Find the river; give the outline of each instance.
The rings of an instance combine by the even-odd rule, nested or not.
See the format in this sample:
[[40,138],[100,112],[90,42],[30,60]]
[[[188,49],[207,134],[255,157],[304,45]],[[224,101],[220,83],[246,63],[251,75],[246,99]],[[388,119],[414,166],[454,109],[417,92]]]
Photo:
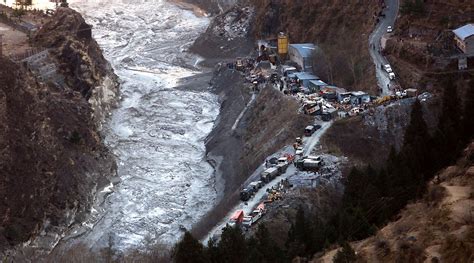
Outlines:
[[152,242],[171,244],[179,239],[184,228],[188,229],[215,204],[217,197],[213,168],[206,162],[205,138],[211,131],[219,112],[218,97],[211,93],[174,89],[179,78],[197,74],[199,70],[191,68],[199,58],[185,51],[198,35],[205,30],[211,20],[206,17],[198,17],[193,12],[181,9],[166,1],[149,0],[145,1],[71,0],[71,7],[79,11],[93,27],[93,34],[121,81],[122,99],[118,108],[114,110],[105,128],[105,142],[117,157],[118,171],[121,181],[107,198],[104,204],[93,211],[93,218],[98,218],[76,229],[62,241],[71,244],[82,243],[94,249],[109,247],[118,251],[141,248]]

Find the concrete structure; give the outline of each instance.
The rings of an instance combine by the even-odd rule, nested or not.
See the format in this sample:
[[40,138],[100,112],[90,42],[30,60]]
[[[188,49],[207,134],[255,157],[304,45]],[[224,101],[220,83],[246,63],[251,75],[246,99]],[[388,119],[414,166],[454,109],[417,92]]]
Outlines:
[[339,95],[345,93],[346,91],[345,89],[334,86],[325,86],[325,87],[321,89],[321,93],[322,97],[328,100],[338,100]]
[[329,85],[321,80],[311,80],[310,79],[308,88],[309,88],[311,92],[318,92],[324,87]]
[[354,91],[356,92],[351,92],[351,96],[350,98],[351,104],[356,105],[357,105],[370,102],[370,95],[362,91]]
[[469,56],[474,56],[474,24],[467,24],[454,30],[452,31],[455,35],[455,41],[458,48],[465,54]]
[[305,43],[303,44],[290,44],[289,46],[288,53],[290,61],[291,61],[297,64],[301,70],[301,71],[308,72],[312,72],[313,68],[313,53],[316,51],[317,47],[313,44],[309,43]]
[[311,79],[312,80],[319,80],[319,77],[316,76],[312,74],[305,72],[297,72],[299,73],[294,73],[294,76],[297,81],[303,86],[305,87],[309,87]]

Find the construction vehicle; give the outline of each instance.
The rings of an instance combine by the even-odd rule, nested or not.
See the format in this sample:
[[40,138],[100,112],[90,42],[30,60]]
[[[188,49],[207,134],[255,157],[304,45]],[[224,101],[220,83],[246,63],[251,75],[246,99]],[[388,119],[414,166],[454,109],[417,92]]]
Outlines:
[[279,175],[279,171],[277,167],[272,167],[267,169],[261,173],[261,181],[267,183],[274,179],[275,177]]
[[392,98],[391,96],[384,96],[380,98],[379,98],[374,102],[378,105],[384,104],[384,103],[389,101],[393,99]]
[[231,217],[228,224],[229,226],[234,227],[235,225],[239,225],[243,222],[244,216],[244,211],[242,210],[237,210]]
[[235,66],[236,70],[243,71],[244,68],[243,59],[239,57],[239,58],[236,59],[236,61]]

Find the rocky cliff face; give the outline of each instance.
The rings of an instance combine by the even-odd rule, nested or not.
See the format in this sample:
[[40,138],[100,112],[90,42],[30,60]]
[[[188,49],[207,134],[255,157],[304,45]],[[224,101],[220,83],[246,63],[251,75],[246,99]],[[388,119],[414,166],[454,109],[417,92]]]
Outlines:
[[93,110],[93,114],[99,128],[106,115],[116,103],[118,96],[118,77],[114,74],[110,65],[105,59],[97,43],[92,37],[92,27],[86,23],[80,14],[73,10],[68,8],[59,8],[54,18],[44,25],[35,36],[35,44],[42,47],[48,48],[55,59],[60,73],[65,77],[65,85],[70,88],[81,93],[84,98],[89,101]]
[[118,88],[117,79],[98,46],[91,36],[90,28],[74,10],[60,8],[55,18],[43,26],[34,39],[36,47],[47,48],[57,70],[56,74],[61,81],[57,82],[47,81],[36,71],[3,58],[0,62],[0,128],[0,220],[0,252],[4,252],[21,243],[29,242],[30,246],[40,250],[48,251],[54,246],[65,229],[72,224],[81,222],[87,214],[97,191],[110,183],[110,179],[116,175],[116,166],[114,158],[104,145],[98,131],[101,123],[117,99]]

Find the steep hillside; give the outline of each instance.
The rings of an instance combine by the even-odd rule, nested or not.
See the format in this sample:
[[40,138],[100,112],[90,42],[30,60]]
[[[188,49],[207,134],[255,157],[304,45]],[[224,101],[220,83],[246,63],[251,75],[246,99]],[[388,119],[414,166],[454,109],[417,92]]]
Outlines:
[[43,60],[37,58],[36,62],[15,63],[5,58],[1,59],[0,78],[0,166],[1,173],[0,182],[0,254],[24,242],[31,241],[30,247],[35,247],[39,252],[48,251],[55,245],[63,231],[72,224],[82,222],[87,214],[98,190],[109,184],[112,177],[116,176],[116,165],[113,156],[106,148],[99,133],[101,123],[115,104],[118,97],[118,83],[116,77],[91,34],[91,29],[77,12],[66,8],[60,8],[54,17],[47,21],[33,38],[32,46],[41,50],[47,49]]
[[[388,39],[385,52],[395,71],[399,77],[398,79],[403,87],[415,87],[424,90],[434,91],[439,90],[440,79],[445,78],[444,74],[456,74],[458,63],[455,56],[460,54],[454,43],[452,30],[465,24],[474,22],[474,3],[471,1],[453,0],[449,1],[422,1],[421,10],[411,8],[406,4],[413,1],[402,0],[401,3],[401,14],[395,25],[394,31],[394,35]],[[471,70],[474,66],[474,60],[470,59],[469,63]],[[470,75],[464,75],[468,78],[472,78],[472,71]]]
[[[389,105],[383,105],[370,109],[368,113],[364,115],[351,118],[337,120],[322,138],[322,143],[325,150],[333,154],[348,157],[353,164],[370,164],[377,167],[385,162],[392,146],[399,150],[403,141],[404,132],[410,120],[410,113],[414,98],[400,100]],[[432,98],[423,103],[424,117],[427,122],[430,131],[434,131],[437,123],[437,117],[439,113],[439,101]]]
[[[472,262],[474,258],[474,170],[474,143],[471,143],[464,152],[464,156],[453,166],[448,167],[441,171],[429,184],[428,190],[423,199],[408,205],[400,214],[398,219],[379,230],[375,236],[358,242],[350,243],[358,258],[358,262]],[[328,252],[323,256],[313,260],[312,262],[332,262],[337,250],[333,250]]]
[[260,91],[253,100],[250,93],[249,83],[244,83],[244,79],[240,72],[221,68],[217,72],[213,80],[214,91],[219,95],[221,103],[221,109],[217,124],[209,136],[206,146],[210,161],[216,166],[217,172],[225,182],[222,201],[194,228],[195,235],[200,237],[205,234],[227,213],[227,209],[238,201],[238,196],[241,185],[265,159],[266,157],[287,145],[291,144],[311,120],[309,116],[297,113],[299,106],[297,101],[284,95],[271,87],[267,87]]
[[115,174],[115,162],[102,143],[99,135],[96,130],[90,106],[78,92],[64,91],[38,83],[30,73],[7,60],[1,59],[0,80],[2,84],[0,91],[0,128],[0,165],[2,173],[0,180],[0,215],[2,215],[0,229],[0,246],[1,250],[28,240],[43,231],[43,235],[52,231],[52,242],[61,228],[81,219],[86,212],[96,190],[107,183],[109,178]]
[[319,63],[324,63],[328,67],[320,67],[318,74],[328,81],[347,88],[376,91],[373,64],[370,58],[368,48],[368,37],[373,29],[375,21],[373,15],[381,9],[377,0],[364,1],[352,0],[348,1],[336,0],[327,1],[317,0],[294,1],[288,0],[277,1],[271,0],[252,1],[256,9],[256,19],[253,30],[257,38],[276,37],[277,32],[288,32],[291,43],[311,42],[320,46],[325,54],[317,58]]
[[65,85],[75,91],[80,92],[85,99],[90,103],[93,110],[94,117],[100,128],[100,124],[115,105],[118,95],[118,78],[114,73],[109,63],[104,57],[100,48],[96,41],[92,37],[92,26],[88,25],[80,14],[72,9],[66,8],[59,8],[53,18],[48,23],[44,24],[34,38],[35,45],[49,49],[55,60],[59,71],[65,77]]

